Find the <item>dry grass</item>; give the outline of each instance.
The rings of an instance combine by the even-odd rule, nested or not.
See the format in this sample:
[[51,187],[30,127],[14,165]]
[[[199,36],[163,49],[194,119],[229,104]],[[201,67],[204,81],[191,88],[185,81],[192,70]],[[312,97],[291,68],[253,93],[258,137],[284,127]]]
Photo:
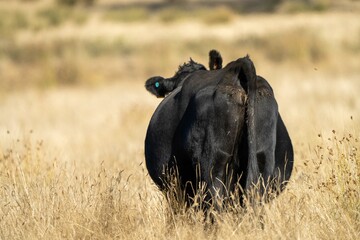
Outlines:
[[[147,94],[141,84],[131,84],[127,83],[89,90],[71,89],[23,92],[1,98],[1,137],[0,179],[1,189],[1,239],[51,238],[140,239],[166,239],[170,238],[185,239],[196,237],[201,240],[212,236],[217,239],[244,238],[306,238],[355,239],[359,238],[360,220],[359,184],[360,180],[359,115],[356,111],[360,103],[349,82],[340,87],[348,95],[345,99],[341,94],[332,93],[330,98],[323,99],[316,83],[315,88],[307,89],[306,82],[296,86],[297,92],[288,86],[275,87],[282,113],[288,125],[295,147],[296,168],[288,188],[280,197],[264,207],[261,217],[257,214],[236,209],[218,216],[219,224],[213,229],[205,229],[200,215],[191,211],[177,216],[171,215],[162,196],[151,182],[146,172],[143,155],[143,140],[149,118],[158,101]],[[335,87],[334,82],[330,82],[329,88]],[[354,101],[354,108],[347,101]],[[323,90],[325,94],[331,91]]]
[[[357,13],[331,12],[318,14],[238,16],[219,25],[210,25],[199,20],[164,23],[155,18],[148,22],[122,23],[109,23],[95,13],[87,17],[84,25],[64,23],[50,29],[31,29],[37,11],[43,6],[39,5],[28,17],[28,25],[7,23],[18,28],[5,39],[0,40],[0,110],[0,239],[255,239],[360,239],[360,100],[359,43],[360,23]],[[245,211],[239,208],[217,215],[218,223],[213,226],[204,225],[201,214],[193,211],[174,215],[148,176],[144,161],[143,145],[147,124],[159,101],[146,92],[143,86],[144,79],[153,75],[171,75],[179,64],[191,56],[196,60],[207,63],[207,53],[212,47],[221,50],[226,63],[249,52],[255,62],[258,73],[268,79],[273,86],[280,110],[292,138],[295,151],[295,169],[288,188],[277,199],[262,207],[261,212]],[[148,32],[148,37],[137,37]]]

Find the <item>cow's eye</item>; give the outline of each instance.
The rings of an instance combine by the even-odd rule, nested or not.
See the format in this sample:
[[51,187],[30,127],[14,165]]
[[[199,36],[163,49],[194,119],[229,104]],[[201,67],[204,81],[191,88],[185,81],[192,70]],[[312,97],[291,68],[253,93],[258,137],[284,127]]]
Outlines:
[[159,82],[155,82],[155,86],[157,89],[160,85]]

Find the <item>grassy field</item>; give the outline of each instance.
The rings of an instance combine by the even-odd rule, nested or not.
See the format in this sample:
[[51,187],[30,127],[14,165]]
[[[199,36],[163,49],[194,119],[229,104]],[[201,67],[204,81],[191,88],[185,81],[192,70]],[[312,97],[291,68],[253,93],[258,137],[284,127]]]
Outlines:
[[[191,10],[168,7],[153,10],[146,7],[109,7],[115,1],[99,1],[95,6],[70,8],[55,6],[52,1],[0,2],[0,239],[360,239],[360,21],[357,1],[349,1],[341,8],[324,1],[325,7],[305,10],[289,3],[280,6],[272,13],[256,12],[251,14],[226,6],[214,6]],[[276,199],[262,208],[262,214],[237,209],[217,215],[217,225],[205,228],[200,214],[192,211],[177,215],[171,214],[165,201],[148,176],[144,160],[144,139],[148,122],[160,100],[151,96],[143,86],[146,79],[155,75],[171,76],[180,64],[191,58],[206,65],[208,51],[213,48],[220,50],[226,63],[249,53],[257,68],[257,73],[267,79],[273,87],[280,111],[293,141],[295,153],[295,168],[288,188]]]

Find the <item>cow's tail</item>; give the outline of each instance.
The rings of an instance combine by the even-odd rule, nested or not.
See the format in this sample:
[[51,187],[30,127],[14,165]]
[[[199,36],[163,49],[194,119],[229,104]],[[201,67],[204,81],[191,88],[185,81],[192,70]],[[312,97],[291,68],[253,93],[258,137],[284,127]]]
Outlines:
[[247,114],[247,123],[248,145],[248,160],[246,182],[245,190],[250,191],[254,185],[256,185],[260,176],[258,164],[256,154],[256,141],[255,118],[256,90],[256,83],[257,77],[255,67],[249,56],[245,57],[240,59],[241,63],[241,67],[239,73],[238,78],[241,84],[247,93],[248,98],[247,105],[246,116]]

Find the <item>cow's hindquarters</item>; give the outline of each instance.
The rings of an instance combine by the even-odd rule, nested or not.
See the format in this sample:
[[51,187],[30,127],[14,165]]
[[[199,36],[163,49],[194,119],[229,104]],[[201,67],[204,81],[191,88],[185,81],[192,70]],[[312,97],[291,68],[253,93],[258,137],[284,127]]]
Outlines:
[[[236,180],[233,171],[232,165],[235,161],[238,148],[238,142],[241,137],[245,119],[245,107],[246,95],[243,89],[239,87],[229,86],[210,86],[200,91],[191,99],[177,130],[174,139],[173,147],[178,164],[190,165],[193,172],[199,169],[196,179],[182,179],[183,184],[190,181],[197,192],[199,186],[205,185],[205,200],[209,203],[214,203],[215,208],[220,208],[222,204],[219,204],[226,196],[229,191],[228,187]],[[188,173],[179,172],[180,176],[188,175]],[[179,169],[188,169],[184,167],[179,166]]]

